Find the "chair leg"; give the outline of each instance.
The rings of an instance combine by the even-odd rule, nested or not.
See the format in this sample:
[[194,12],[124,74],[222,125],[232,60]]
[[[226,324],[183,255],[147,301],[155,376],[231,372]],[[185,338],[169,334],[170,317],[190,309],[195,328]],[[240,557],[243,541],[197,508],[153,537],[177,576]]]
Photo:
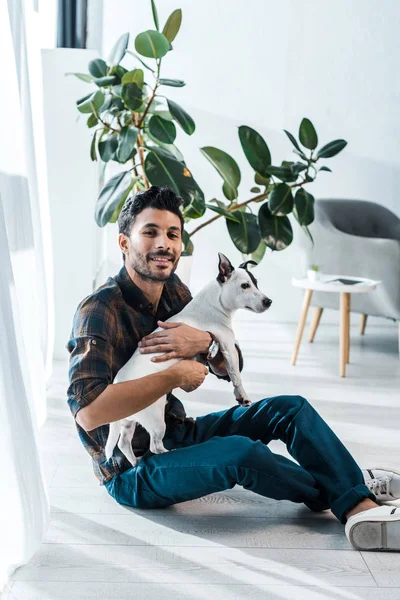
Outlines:
[[322,314],[323,310],[324,309],[320,307],[316,307],[314,312],[313,319],[311,325],[309,334],[309,338],[308,340],[310,343],[313,342]]
[[305,293],[303,302],[302,309],[298,326],[296,339],[295,346],[292,356],[292,365],[295,365],[303,333],[308,311],[310,305],[312,294],[312,290],[306,290]]
[[360,334],[363,335],[364,335],[367,320],[367,316],[369,315],[363,314],[361,315],[360,330]]
[[398,323],[398,339],[399,353],[399,357],[400,355],[400,320]]

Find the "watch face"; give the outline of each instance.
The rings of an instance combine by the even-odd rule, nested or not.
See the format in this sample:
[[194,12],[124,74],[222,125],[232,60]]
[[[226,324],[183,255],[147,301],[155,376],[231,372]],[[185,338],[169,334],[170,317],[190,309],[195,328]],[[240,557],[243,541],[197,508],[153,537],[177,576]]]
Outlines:
[[213,340],[213,344],[212,342],[209,352],[211,358],[214,358],[218,352],[219,348],[219,347],[218,343]]

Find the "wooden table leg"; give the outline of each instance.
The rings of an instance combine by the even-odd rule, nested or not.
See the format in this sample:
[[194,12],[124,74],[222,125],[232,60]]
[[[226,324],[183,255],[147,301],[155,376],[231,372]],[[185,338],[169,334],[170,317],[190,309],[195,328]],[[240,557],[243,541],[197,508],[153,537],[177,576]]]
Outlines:
[[349,364],[350,350],[350,317],[351,313],[350,310],[351,300],[351,296],[349,292],[347,295],[347,303],[346,307],[347,317],[347,348],[346,359],[346,363]]
[[318,326],[320,321],[323,310],[324,309],[320,307],[316,307],[314,313],[313,319],[311,325],[309,334],[309,338],[308,340],[310,343],[313,342]]
[[313,291],[311,290],[306,290],[303,301],[302,309],[300,317],[298,326],[296,339],[295,346],[292,356],[292,365],[295,365],[305,325]]
[[364,314],[361,315],[360,328],[360,334],[364,336],[366,324],[368,315]]
[[340,295],[340,376],[344,377],[346,373],[346,365],[348,357],[349,337],[349,312],[350,302],[349,298],[350,294],[345,292],[341,292]]

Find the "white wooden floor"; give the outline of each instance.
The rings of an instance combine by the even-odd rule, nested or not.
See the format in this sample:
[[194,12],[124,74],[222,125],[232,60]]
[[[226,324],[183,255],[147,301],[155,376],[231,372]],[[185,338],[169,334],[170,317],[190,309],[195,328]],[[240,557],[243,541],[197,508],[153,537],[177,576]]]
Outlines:
[[[67,368],[66,364],[56,364],[49,392],[49,417],[40,434],[51,502],[52,520],[43,543],[29,564],[17,570],[3,600],[87,600],[114,599],[165,600],[196,599],[231,600],[245,597],[249,599],[368,600],[400,599],[400,553],[361,553],[351,548],[344,534],[344,528],[329,511],[319,514],[289,502],[269,500],[239,487],[162,510],[146,511],[121,507],[97,483],[88,456],[79,441],[66,401]],[[345,443],[362,467],[391,466],[400,470],[400,363],[397,346],[397,326],[383,321],[381,326],[367,326],[365,338],[360,338],[356,323],[352,330],[351,362],[346,379],[338,377],[338,326],[321,324],[314,344],[303,343],[296,368],[289,365],[296,327],[292,325],[271,325],[257,317],[246,323],[238,323],[236,333],[245,357],[244,385],[253,401],[272,395],[294,393],[306,396]],[[230,385],[209,375],[201,389],[191,394],[178,391],[190,417],[230,407],[234,402]],[[281,442],[273,442],[270,449],[287,454]]]

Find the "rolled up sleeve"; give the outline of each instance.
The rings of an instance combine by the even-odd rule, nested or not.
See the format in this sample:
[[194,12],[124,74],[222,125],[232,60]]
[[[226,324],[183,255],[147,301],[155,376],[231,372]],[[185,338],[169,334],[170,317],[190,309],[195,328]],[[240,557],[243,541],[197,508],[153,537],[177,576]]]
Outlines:
[[94,299],[86,301],[78,308],[74,318],[71,336],[66,346],[70,354],[69,365],[69,386],[67,391],[69,407],[74,417],[81,408],[87,406],[99,396],[113,380],[112,368],[115,337],[115,317],[112,310],[103,302]]

